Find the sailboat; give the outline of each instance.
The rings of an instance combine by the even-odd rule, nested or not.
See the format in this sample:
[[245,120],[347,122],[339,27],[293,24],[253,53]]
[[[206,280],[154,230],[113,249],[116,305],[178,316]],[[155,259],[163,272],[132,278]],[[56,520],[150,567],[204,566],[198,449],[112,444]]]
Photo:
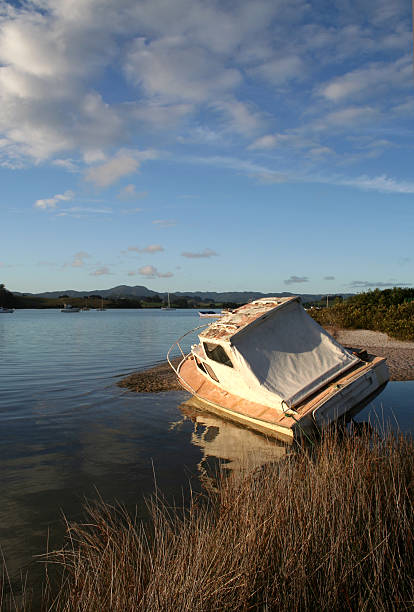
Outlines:
[[167,306],[161,307],[161,310],[176,310],[176,309],[171,307],[170,300],[170,295],[168,291],[167,296]]
[[105,311],[106,309],[103,304],[103,298],[101,298],[101,306],[97,308],[96,307],[96,311]]

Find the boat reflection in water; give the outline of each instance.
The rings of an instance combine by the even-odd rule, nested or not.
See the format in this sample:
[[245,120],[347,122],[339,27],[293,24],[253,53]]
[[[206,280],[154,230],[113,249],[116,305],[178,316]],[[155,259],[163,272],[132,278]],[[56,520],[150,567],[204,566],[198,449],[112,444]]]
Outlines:
[[213,486],[218,476],[220,467],[239,477],[265,464],[279,461],[292,451],[292,446],[273,437],[271,438],[206,411],[202,409],[203,404],[195,398],[191,398],[179,406],[185,420],[189,419],[193,422],[194,426],[191,436],[191,443],[201,449],[203,456],[198,465],[201,480],[203,484]]

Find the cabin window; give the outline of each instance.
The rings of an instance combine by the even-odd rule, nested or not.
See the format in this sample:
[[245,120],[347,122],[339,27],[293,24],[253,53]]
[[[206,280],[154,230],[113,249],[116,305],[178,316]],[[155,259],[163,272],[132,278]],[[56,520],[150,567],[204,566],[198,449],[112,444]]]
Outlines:
[[200,370],[206,374],[208,374],[211,378],[217,382],[219,382],[219,380],[212,369],[208,364],[200,362],[196,357],[195,361],[197,366]]
[[209,343],[204,342],[203,344],[205,352],[208,358],[212,359],[218,363],[226,365],[230,367],[234,367],[229,357],[223,347],[220,345]]
[[195,361],[197,366],[202,372],[207,373],[207,372],[202,362],[200,362],[196,357]]
[[204,367],[207,372],[211,378],[217,382],[219,382],[219,380],[211,367],[206,363],[204,363]]

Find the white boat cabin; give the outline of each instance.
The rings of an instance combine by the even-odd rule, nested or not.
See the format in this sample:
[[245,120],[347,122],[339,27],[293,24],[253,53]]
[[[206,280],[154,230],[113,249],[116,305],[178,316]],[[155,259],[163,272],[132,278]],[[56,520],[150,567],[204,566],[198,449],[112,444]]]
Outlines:
[[200,343],[191,347],[199,372],[216,385],[227,392],[257,403],[284,411],[288,408],[293,408],[339,375],[351,368],[361,360],[343,347],[306,313],[298,297],[282,298],[265,298],[254,301],[212,323],[199,334]]

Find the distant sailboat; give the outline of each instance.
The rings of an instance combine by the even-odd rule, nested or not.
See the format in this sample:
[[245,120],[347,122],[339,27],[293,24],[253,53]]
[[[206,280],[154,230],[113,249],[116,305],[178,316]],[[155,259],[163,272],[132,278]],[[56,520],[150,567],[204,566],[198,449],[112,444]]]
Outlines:
[[97,308],[96,307],[96,311],[106,311],[106,309],[103,304],[103,298],[101,298],[101,306]]
[[171,307],[170,300],[170,295],[168,291],[167,296],[167,301],[168,305],[160,308],[162,309],[160,310],[176,310],[176,309]]

